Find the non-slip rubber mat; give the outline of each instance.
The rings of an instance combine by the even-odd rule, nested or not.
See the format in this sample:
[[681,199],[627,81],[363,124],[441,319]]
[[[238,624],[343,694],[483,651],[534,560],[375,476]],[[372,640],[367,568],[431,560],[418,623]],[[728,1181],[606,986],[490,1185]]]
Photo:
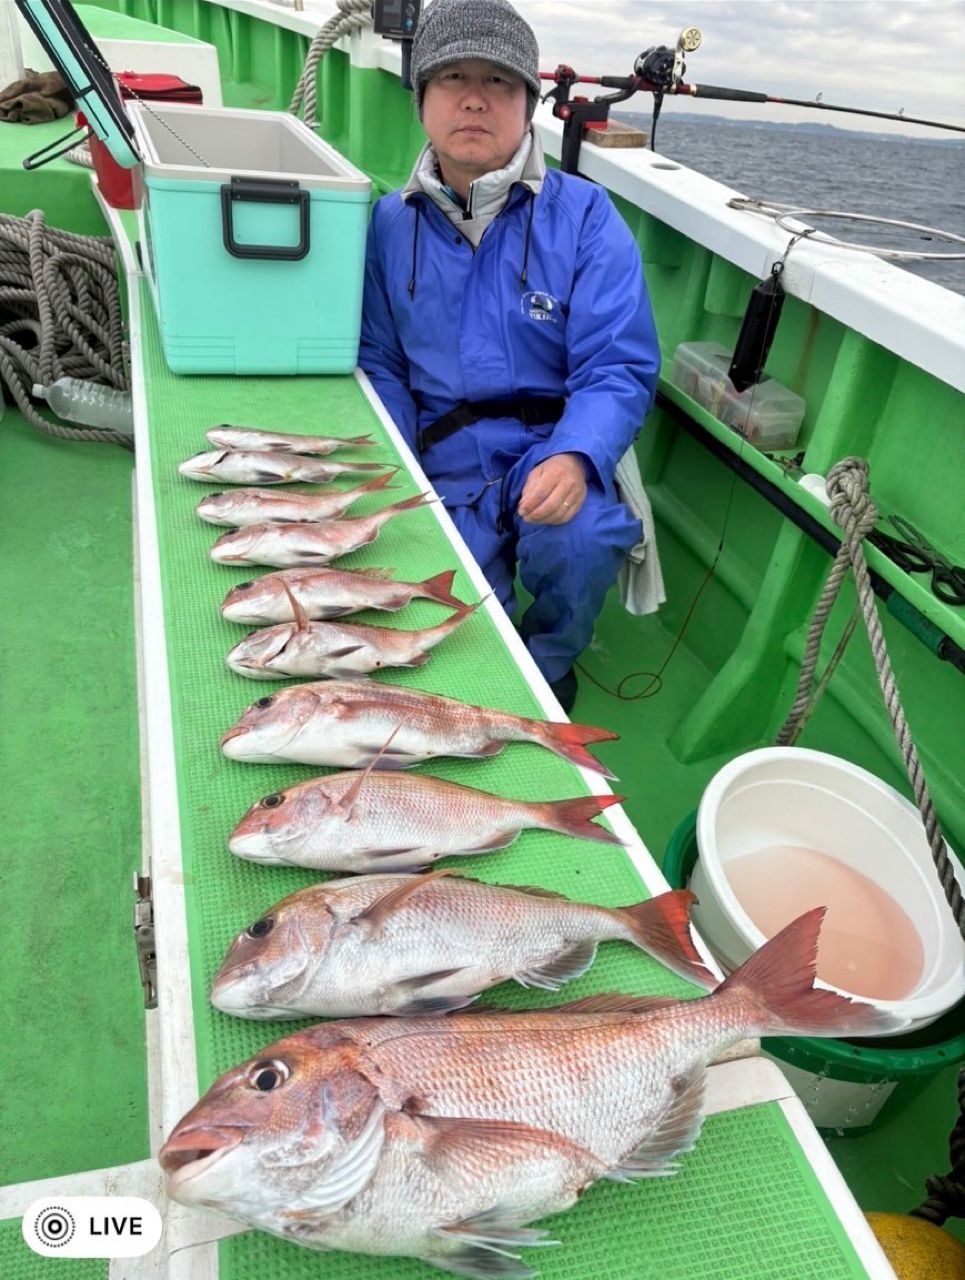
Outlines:
[[0,1275],[5,1280],[108,1280],[109,1263],[107,1259],[85,1259],[42,1256],[32,1251],[23,1239],[20,1218],[0,1222]]
[[[165,369],[150,293],[142,288],[142,320],[177,767],[199,1073],[202,1089],[220,1072],[301,1024],[239,1021],[210,1009],[207,988],[233,935],[281,897],[319,877],[301,870],[251,865],[226,852],[229,831],[256,798],[321,771],[302,766],[245,765],[222,758],[217,739],[245,707],[276,685],[250,681],[226,669],[223,656],[243,631],[221,619],[217,607],[230,586],[267,570],[218,566],[206,556],[219,531],[199,520],[193,509],[203,495],[222,486],[193,483],[177,474],[177,462],[206,447],[204,429],[221,422],[306,433],[377,434],[380,447],[362,451],[366,460],[398,461],[374,413],[353,378],[183,378]],[[596,1187],[581,1206],[552,1225],[566,1242],[565,1249],[540,1251],[531,1259],[546,1276],[637,1278],[659,1257],[667,1277],[724,1275],[707,1257],[710,1250],[743,1277],[832,1278],[864,1274],[775,1105],[713,1120],[679,1177],[641,1187]],[[621,849],[539,832],[526,832],[503,853],[458,860],[463,873],[510,883],[539,884],[575,897],[616,906],[648,895]],[[427,666],[412,672],[391,671],[378,678],[525,714],[539,714],[534,697],[487,615],[478,612],[437,648]],[[420,1264],[339,1254],[316,1255],[252,1233],[221,1245],[222,1280],[263,1280],[267,1277],[370,1277],[430,1275]],[[488,761],[434,761],[420,770],[506,795],[543,800],[587,793],[574,768],[535,746],[513,744]],[[622,944],[607,944],[590,972],[555,997],[504,984],[487,997],[499,1003],[530,1008],[605,990],[686,995],[695,991],[648,957]],[[346,566],[390,566],[397,577],[416,581],[457,565],[454,555],[431,512],[414,510],[386,526],[377,542],[341,562]],[[387,619],[390,626],[420,627],[442,619],[442,607],[419,601]],[[749,1204],[744,1234],[727,1239],[720,1229],[721,1204],[732,1199]],[[757,1266],[776,1233],[785,1270]],[[830,1255],[811,1271],[800,1269],[811,1246]],[[465,572],[459,571],[454,591],[466,600],[476,599]],[[392,501],[418,491],[401,472]],[[351,514],[375,510],[385,499],[365,498]],[[359,615],[358,621],[386,621],[386,615]]]

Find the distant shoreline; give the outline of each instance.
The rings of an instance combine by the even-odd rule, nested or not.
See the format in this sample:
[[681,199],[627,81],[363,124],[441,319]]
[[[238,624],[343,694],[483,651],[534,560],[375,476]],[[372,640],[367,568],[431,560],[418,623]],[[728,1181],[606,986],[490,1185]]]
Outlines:
[[[965,139],[938,137],[932,138],[904,137],[896,134],[852,129],[819,122],[782,122],[767,120],[756,121],[709,114],[688,114],[686,109],[668,109],[666,103],[658,121],[658,131],[664,125],[685,124],[689,125],[712,124],[748,130],[827,136],[844,139],[859,139],[943,147],[965,148]],[[626,112],[613,110],[612,116],[649,133],[651,114],[644,112]]]

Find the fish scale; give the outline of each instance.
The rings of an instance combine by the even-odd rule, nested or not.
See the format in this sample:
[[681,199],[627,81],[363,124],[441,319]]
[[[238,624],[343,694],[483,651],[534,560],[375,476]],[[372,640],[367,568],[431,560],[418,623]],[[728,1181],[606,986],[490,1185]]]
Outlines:
[[284,1038],[218,1081],[178,1125],[159,1152],[170,1195],[187,1203],[215,1207],[269,1231],[317,1247],[416,1257],[467,1276],[527,1277],[533,1274],[514,1251],[542,1240],[526,1224],[570,1206],[588,1184],[604,1176],[619,1181],[673,1173],[672,1157],[692,1149],[701,1128],[704,1071],[708,1062],[737,1040],[763,1034],[869,1036],[896,1029],[896,1019],[867,1004],[814,986],[818,934],[824,909],[808,912],[775,936],[708,996],[688,1002],[606,995],[543,1011],[456,1013],[445,1018],[367,1019],[329,1023]]
[[592,962],[599,941],[622,940],[649,952],[689,979],[706,984],[710,979],[689,936],[688,913],[693,895],[676,890],[627,908],[608,908],[530,889],[488,884],[437,871],[421,877],[373,874],[304,889],[267,909],[257,921],[235,939],[214,982],[211,1000],[222,1011],[250,1017],[316,1015],[333,1017],[447,1011],[464,1006],[480,992],[507,978],[552,989],[578,975]]
[[449,856],[505,847],[524,828],[539,827],[608,843],[621,843],[615,835],[589,821],[592,816],[623,798],[611,795],[541,803],[511,800],[431,777],[391,773],[360,774],[347,772],[303,783],[259,802],[249,810],[228,840],[231,852],[257,860],[334,870],[365,871],[409,869]]

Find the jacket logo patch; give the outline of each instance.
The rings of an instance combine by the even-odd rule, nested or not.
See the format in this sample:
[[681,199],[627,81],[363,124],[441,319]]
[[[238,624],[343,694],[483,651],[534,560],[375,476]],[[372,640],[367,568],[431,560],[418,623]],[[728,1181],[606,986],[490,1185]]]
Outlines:
[[538,322],[557,324],[560,310],[560,305],[559,301],[547,293],[539,291],[530,291],[521,295],[521,309],[524,314],[528,314],[529,318]]

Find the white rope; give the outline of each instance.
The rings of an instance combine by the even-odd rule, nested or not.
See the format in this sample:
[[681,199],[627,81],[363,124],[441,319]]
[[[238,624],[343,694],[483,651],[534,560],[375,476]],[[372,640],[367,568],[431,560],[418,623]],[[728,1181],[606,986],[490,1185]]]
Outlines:
[[853,570],[858,600],[867,629],[876,672],[891,724],[921,817],[938,877],[958,928],[965,938],[965,900],[955,875],[905,715],[890,662],[862,544],[867,534],[874,528],[878,514],[869,489],[867,461],[858,457],[847,457],[830,468],[826,482],[833,518],[842,531],[842,540],[811,621],[794,704],[776,738],[777,746],[794,743],[806,716],[811,713],[809,691],[817,663],[822,634],[841,585],[849,568]]
[[316,127],[316,102],[318,64],[323,56],[342,36],[371,25],[373,21],[371,0],[336,0],[339,11],[322,26],[313,39],[289,107],[290,112],[297,115],[300,106],[304,106],[304,121],[311,129]]
[[[755,198],[735,197],[728,201],[728,207],[772,218],[778,226],[790,233],[799,233],[801,228],[786,225],[791,219],[814,218],[830,218],[888,226],[914,231],[939,239],[965,246],[965,236],[919,224],[901,220],[843,211],[801,208]],[[865,251],[887,259],[911,260],[954,261],[965,259],[965,253],[937,253],[933,252],[889,249],[878,245],[864,244],[843,240],[812,228],[809,239],[833,247]]]

